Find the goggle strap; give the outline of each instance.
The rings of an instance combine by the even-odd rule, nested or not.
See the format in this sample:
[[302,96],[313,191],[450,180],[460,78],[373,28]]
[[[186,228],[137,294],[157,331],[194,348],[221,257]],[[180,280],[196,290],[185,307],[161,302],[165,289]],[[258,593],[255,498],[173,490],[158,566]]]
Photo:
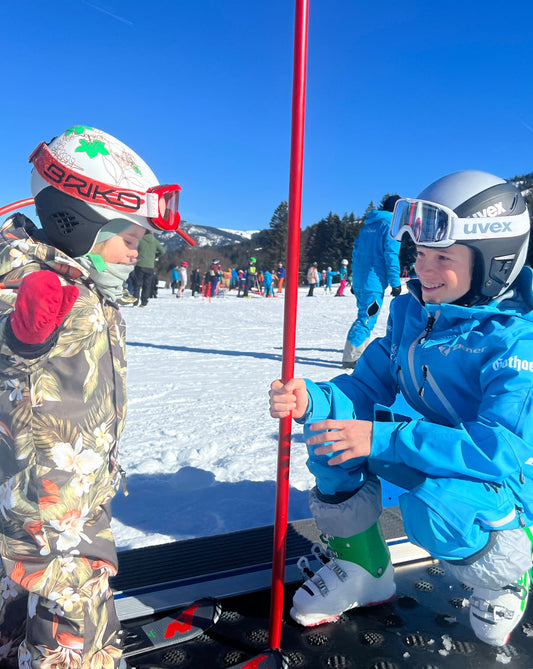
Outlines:
[[46,144],[42,142],[29,157],[29,162],[32,162],[39,175],[52,186],[66,194],[93,204],[122,212],[145,217],[158,218],[158,194],[142,192],[126,188],[119,188],[88,177],[67,167],[56,159]]

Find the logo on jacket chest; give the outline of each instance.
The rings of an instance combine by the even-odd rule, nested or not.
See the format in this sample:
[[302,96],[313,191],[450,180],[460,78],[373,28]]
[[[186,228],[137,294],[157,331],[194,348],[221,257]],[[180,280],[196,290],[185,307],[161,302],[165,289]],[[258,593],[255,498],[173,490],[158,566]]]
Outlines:
[[459,343],[455,343],[457,344],[449,345],[445,344],[438,347],[440,353],[446,357],[453,351],[460,350],[464,352],[469,353],[475,354],[482,353],[486,350],[486,347],[477,347],[475,348],[466,346],[465,344]]

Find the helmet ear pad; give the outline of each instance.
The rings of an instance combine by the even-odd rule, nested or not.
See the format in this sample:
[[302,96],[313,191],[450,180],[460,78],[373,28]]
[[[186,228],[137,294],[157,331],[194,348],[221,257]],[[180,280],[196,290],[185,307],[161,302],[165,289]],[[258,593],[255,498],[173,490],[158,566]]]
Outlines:
[[34,198],[36,211],[48,242],[72,257],[79,257],[89,252],[101,227],[109,221],[87,203],[61,192],[51,186],[41,190]]
[[[520,253],[518,255],[516,238],[508,240],[484,240],[482,247],[465,244],[473,250],[473,266],[471,288],[457,303],[467,306],[485,303],[498,296],[515,278],[517,265],[521,268],[525,259],[520,256],[527,252],[527,240],[530,235],[524,234]],[[462,241],[455,244],[461,245]]]
[[477,252],[481,258],[483,270],[481,275],[482,281],[480,293],[486,297],[493,298],[500,294],[516,277],[515,267],[522,267],[525,259],[523,255],[527,251],[528,233],[520,237],[507,240],[484,240],[483,247],[483,252]]

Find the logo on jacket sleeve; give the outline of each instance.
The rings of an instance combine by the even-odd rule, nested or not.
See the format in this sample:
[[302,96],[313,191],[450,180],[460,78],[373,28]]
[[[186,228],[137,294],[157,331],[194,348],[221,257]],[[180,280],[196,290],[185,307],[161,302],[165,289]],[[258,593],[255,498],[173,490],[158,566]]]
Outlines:
[[522,371],[526,371],[533,372],[533,361],[525,360],[521,359],[516,355],[505,358],[501,358],[495,361],[492,366],[494,370],[497,370],[509,367],[511,369]]

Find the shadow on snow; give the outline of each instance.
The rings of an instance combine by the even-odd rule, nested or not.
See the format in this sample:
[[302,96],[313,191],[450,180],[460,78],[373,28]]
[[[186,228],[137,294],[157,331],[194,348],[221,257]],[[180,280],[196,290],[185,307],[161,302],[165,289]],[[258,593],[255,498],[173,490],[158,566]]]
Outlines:
[[[274,524],[275,494],[275,481],[256,482],[252,481],[230,482],[218,482],[212,473],[198,468],[187,466],[173,473],[133,474],[128,476],[127,481],[129,495],[125,496],[119,491],[112,501],[112,514],[115,519],[142,532],[168,535],[177,541],[198,536],[198,525],[202,528],[201,536],[227,533],[244,529],[239,509],[243,510],[245,518],[253,517],[255,528]],[[309,518],[308,493],[291,487],[289,499],[289,521]]]
[[[196,347],[155,344],[151,342],[134,342],[128,341],[126,346],[143,347],[147,347],[173,351],[187,353],[195,353],[211,355],[222,355],[236,357],[241,357],[245,356],[264,360],[268,359],[282,362],[282,355],[263,352],[253,351],[217,350],[210,348],[200,348]],[[324,367],[336,369],[340,368],[340,362],[336,362],[325,360],[320,360],[314,357],[307,357],[296,354],[295,363],[302,364],[311,364],[320,367]],[[339,359],[343,352],[338,349]],[[303,349],[306,350],[320,350],[318,349]]]

